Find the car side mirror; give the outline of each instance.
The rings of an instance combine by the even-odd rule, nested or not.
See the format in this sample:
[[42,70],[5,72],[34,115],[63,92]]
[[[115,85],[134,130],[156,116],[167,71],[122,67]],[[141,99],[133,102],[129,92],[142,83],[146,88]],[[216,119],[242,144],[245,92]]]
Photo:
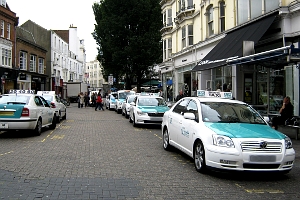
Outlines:
[[195,114],[194,113],[186,112],[188,113],[184,113],[183,116],[185,119],[195,120]]
[[131,106],[135,106],[135,103],[133,102],[130,103]]

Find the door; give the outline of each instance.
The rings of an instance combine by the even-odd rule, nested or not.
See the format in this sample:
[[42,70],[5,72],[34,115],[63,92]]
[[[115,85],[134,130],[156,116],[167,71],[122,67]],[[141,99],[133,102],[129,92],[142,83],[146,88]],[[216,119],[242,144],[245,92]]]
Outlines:
[[182,134],[181,133],[181,128],[183,119],[183,114],[186,110],[186,105],[188,104],[189,100],[190,99],[186,98],[181,100],[180,101],[174,108],[169,116],[168,122],[169,124],[169,128],[170,140],[172,140],[176,143],[178,143],[178,135]]
[[196,102],[193,100],[191,100],[188,104],[185,112],[192,113],[195,115],[195,120],[187,119],[184,118],[182,121],[181,128],[181,134],[179,134],[178,140],[183,149],[189,153],[193,152],[192,151],[193,142],[194,138],[194,132],[195,134],[194,128],[197,127],[198,123],[196,120],[200,119],[199,118],[198,110]]

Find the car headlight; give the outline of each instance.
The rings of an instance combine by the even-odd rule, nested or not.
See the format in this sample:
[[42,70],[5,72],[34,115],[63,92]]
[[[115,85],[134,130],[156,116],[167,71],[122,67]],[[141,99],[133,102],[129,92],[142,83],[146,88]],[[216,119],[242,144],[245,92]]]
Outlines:
[[146,115],[148,114],[140,111],[137,111],[137,114],[141,116],[142,115]]
[[291,149],[292,147],[292,142],[290,138],[288,137],[286,137],[285,140],[285,145],[286,149]]
[[229,137],[221,135],[214,135],[212,136],[213,138],[213,143],[214,145],[222,147],[235,148],[233,141]]

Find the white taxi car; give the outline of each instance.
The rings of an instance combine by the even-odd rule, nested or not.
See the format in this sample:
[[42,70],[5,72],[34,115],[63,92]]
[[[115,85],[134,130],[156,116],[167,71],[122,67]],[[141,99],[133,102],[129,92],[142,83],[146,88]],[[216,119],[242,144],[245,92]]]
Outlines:
[[138,95],[134,94],[136,95],[128,95],[122,105],[122,115],[126,117],[127,118],[129,117],[130,105],[131,107],[130,103],[133,102],[134,98]]
[[55,111],[47,101],[42,97],[38,95],[34,94],[34,90],[10,90],[10,94],[3,94],[0,100],[0,131],[19,130],[32,130],[35,135],[41,135],[42,128],[47,126],[51,129],[55,129],[56,125],[56,116]]
[[110,110],[115,109],[116,101],[117,93],[115,92],[111,92],[111,93],[107,95],[105,102],[105,105],[106,109]]
[[56,113],[57,120],[57,124],[58,123],[62,120],[66,119],[67,114],[67,110],[66,106],[61,100],[55,92],[56,91],[38,91],[37,94],[41,96],[48,101],[52,102],[51,103],[52,109],[53,107]]
[[130,104],[129,118],[129,122],[133,123],[133,126],[137,126],[139,124],[161,124],[164,113],[170,109],[167,105],[166,101],[161,97],[159,96],[146,94],[146,95],[142,94],[137,96],[136,96],[134,100]]
[[117,95],[116,99],[115,110],[118,114],[122,113],[122,107],[123,103],[128,95],[132,95],[135,94],[135,91],[129,90],[119,90],[118,92],[117,90]]
[[263,118],[259,113],[246,103],[236,100],[231,100],[232,94],[227,92],[207,91],[197,91],[198,97],[185,97],[174,104],[171,109],[164,114],[162,125],[163,148],[168,151],[172,145],[194,159],[194,163],[195,167],[198,172],[205,172],[205,168],[210,168],[241,171],[266,171],[286,173],[292,169],[295,158],[295,152],[293,148],[291,139],[285,135],[271,128],[268,124],[268,117]]

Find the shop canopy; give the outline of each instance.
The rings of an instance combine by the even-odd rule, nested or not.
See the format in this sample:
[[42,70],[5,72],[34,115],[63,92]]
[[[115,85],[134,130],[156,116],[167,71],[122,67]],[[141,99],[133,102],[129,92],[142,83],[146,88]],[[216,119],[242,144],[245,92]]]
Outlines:
[[243,41],[253,41],[255,45],[268,29],[273,22],[276,16],[272,15],[267,17],[266,17],[257,21],[228,33],[201,61],[193,68],[193,71],[199,71],[206,70],[227,65],[227,59],[233,59],[238,58],[243,56]]
[[158,80],[151,80],[149,81],[148,81],[142,84],[142,86],[158,86],[161,82]]

